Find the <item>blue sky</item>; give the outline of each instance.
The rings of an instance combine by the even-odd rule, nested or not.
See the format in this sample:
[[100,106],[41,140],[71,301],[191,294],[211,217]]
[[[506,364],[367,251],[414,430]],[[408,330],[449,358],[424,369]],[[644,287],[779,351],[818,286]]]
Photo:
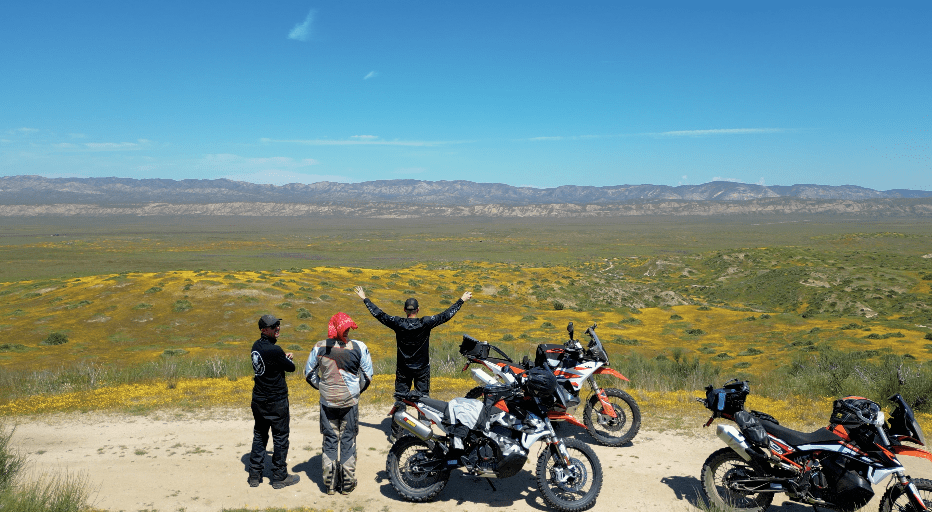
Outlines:
[[725,180],[771,185],[818,184],[932,190],[932,2],[790,1],[579,2],[471,1],[233,1],[36,1],[2,3],[0,16],[0,176],[12,176],[231,179],[256,183],[358,182],[382,179],[464,180],[526,186],[654,184],[671,186]]

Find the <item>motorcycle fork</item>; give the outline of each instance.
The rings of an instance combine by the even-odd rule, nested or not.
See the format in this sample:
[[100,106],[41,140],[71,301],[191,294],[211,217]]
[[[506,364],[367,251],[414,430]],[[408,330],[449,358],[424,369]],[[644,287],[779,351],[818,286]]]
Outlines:
[[587,380],[589,384],[602,406],[602,414],[606,414],[612,418],[618,418],[613,405],[609,400],[605,393],[603,388],[599,387],[595,380],[594,376],[590,376]]
[[903,486],[910,502],[917,511],[926,510],[930,510],[924,503],[915,485],[910,481],[909,477],[902,473],[898,474],[899,485]]

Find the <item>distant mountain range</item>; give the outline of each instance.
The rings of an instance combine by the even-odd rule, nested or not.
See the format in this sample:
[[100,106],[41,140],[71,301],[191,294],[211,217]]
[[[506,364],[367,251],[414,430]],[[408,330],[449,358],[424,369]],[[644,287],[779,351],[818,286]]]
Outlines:
[[897,215],[932,216],[932,191],[898,189],[881,191],[855,186],[794,185],[790,186],[769,186],[724,182],[672,187],[663,185],[565,186],[544,189],[465,181],[383,180],[351,184],[328,182],[274,186],[226,180],[189,180],[106,178],[47,178],[36,176],[0,177],[0,216],[65,215],[191,215],[299,215],[430,216],[472,215],[531,216],[637,215],[650,214],[701,215],[760,212],[823,212],[852,213],[861,211]]

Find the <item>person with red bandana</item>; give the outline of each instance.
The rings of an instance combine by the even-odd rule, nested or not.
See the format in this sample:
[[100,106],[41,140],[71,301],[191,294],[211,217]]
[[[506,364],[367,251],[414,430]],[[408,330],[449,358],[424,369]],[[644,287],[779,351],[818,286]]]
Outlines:
[[[418,318],[419,306],[417,299],[408,297],[404,305],[405,317],[392,316],[385,313],[367,298],[361,285],[353,289],[363,301],[372,316],[395,332],[397,345],[395,390],[396,394],[410,391],[413,385],[416,390],[424,396],[428,396],[430,391],[430,373],[429,338],[432,329],[450,320],[471,297],[471,292],[465,292],[460,299],[440,314]],[[400,427],[392,421],[392,430],[388,440],[393,443],[401,433]]]
[[338,312],[328,321],[328,338],[317,343],[310,354],[304,370],[305,380],[320,393],[320,431],[323,436],[322,453],[323,482],[328,494],[334,494],[338,487],[341,494],[350,494],[358,483],[355,475],[357,450],[356,441],[358,430],[358,406],[360,394],[370,385],[373,375],[373,366],[368,347],[361,341],[348,339],[348,331],[359,327],[346,313]]

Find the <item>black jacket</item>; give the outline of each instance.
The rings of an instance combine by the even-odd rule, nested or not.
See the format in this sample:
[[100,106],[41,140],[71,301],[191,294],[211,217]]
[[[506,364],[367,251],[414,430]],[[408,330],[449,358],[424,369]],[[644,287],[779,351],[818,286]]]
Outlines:
[[251,356],[253,367],[255,373],[252,400],[259,402],[279,401],[288,397],[288,390],[284,372],[295,372],[295,364],[285,356],[285,352],[275,344],[275,340],[263,336],[253,344]]
[[397,344],[397,369],[419,370],[429,368],[429,340],[431,329],[448,321],[459,311],[464,302],[460,299],[446,310],[439,314],[420,318],[408,318],[388,315],[366,298],[364,302],[372,316],[395,332]]

